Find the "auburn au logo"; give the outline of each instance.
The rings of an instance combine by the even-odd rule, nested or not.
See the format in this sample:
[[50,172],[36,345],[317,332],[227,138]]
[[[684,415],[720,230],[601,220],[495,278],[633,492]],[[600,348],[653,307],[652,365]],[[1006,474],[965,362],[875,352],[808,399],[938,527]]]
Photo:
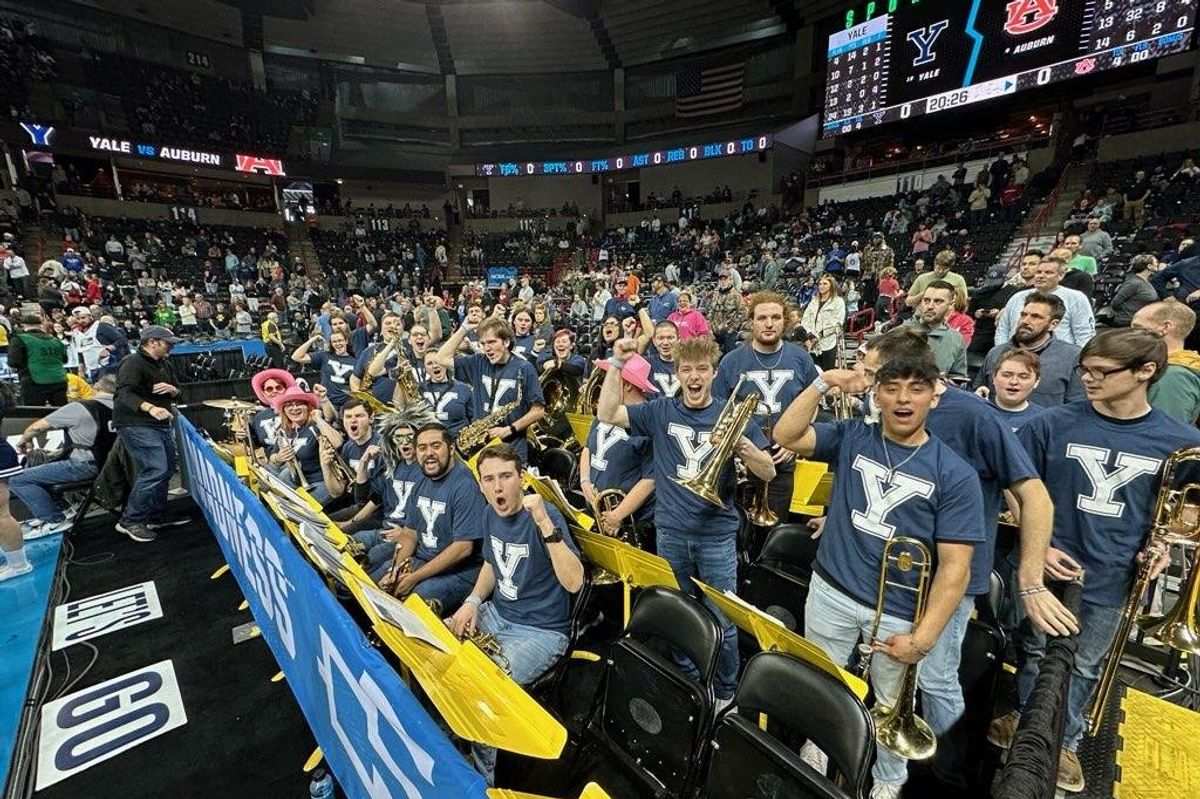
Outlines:
[[1053,20],[1057,13],[1057,0],[1013,0],[1006,5],[1007,17],[1004,27],[1005,32],[1011,35],[1024,35],[1038,30]]

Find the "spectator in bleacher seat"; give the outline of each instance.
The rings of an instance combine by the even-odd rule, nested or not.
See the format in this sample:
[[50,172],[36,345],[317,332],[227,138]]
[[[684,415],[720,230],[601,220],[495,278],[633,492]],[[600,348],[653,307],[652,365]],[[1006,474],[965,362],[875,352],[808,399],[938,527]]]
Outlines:
[[1124,210],[1126,216],[1136,229],[1143,226],[1146,209],[1146,204],[1152,193],[1152,186],[1145,170],[1138,169],[1131,182],[1125,187],[1124,194],[1125,199]]
[[709,323],[705,316],[695,305],[695,295],[691,289],[684,289],[678,293],[676,304],[676,310],[668,315],[668,320],[675,325],[678,332],[679,340],[683,341],[698,336],[705,336],[711,334]]
[[954,308],[957,297],[955,286],[947,281],[935,280],[925,287],[920,305],[913,317],[907,324],[923,331],[941,374],[952,378],[965,379],[967,375],[966,348],[963,337],[945,322]]
[[120,363],[130,352],[126,336],[114,325],[103,319],[95,318],[89,308],[81,306],[72,310],[72,346],[79,359],[80,375],[89,381],[94,381],[103,375],[115,373]]
[[655,276],[651,282],[652,294],[646,304],[646,308],[652,320],[658,322],[666,320],[676,307],[676,296],[662,276]]
[[1185,348],[1185,341],[1195,327],[1197,315],[1191,308],[1172,297],[1164,301],[1151,303],[1138,310],[1132,320],[1131,326],[1153,332],[1162,338],[1167,347],[1168,361],[1162,377],[1151,385],[1148,398],[1152,407],[1187,425],[1194,425],[1200,417],[1200,353]]
[[[917,309],[921,305],[923,293],[927,286],[936,281],[944,281],[950,283],[954,288],[964,299],[967,295],[967,288],[965,278],[960,274],[951,270],[957,260],[956,254],[951,250],[942,250],[934,258],[932,271],[926,272],[918,271],[908,290],[905,301],[909,308]],[[918,263],[914,261],[914,268],[918,268]],[[923,259],[917,259],[923,264]]]
[[737,345],[744,316],[742,297],[733,284],[731,269],[722,269],[718,274],[717,285],[710,296],[707,307],[707,318],[712,334],[721,348],[722,354],[727,353]]
[[23,525],[26,541],[62,532],[70,528],[72,521],[48,489],[60,485],[94,479],[103,465],[116,439],[111,427],[113,398],[117,383],[116,375],[108,374],[96,381],[91,399],[68,403],[28,425],[21,435],[18,451],[27,454],[34,438],[48,430],[62,430],[66,438],[66,455],[61,459],[26,468],[8,481],[11,492],[26,505],[31,514],[31,520]]
[[17,296],[28,299],[32,297],[32,288],[29,269],[23,256],[19,252],[10,251],[9,255],[3,259],[3,265],[7,278],[9,288]]
[[[868,277],[880,277],[885,269],[895,265],[895,252],[887,243],[883,235],[879,233],[873,233],[870,241],[863,251],[862,258],[863,274]],[[794,248],[793,252],[798,254],[798,248]]]
[[816,291],[803,312],[801,323],[804,328],[814,340],[811,350],[815,361],[822,371],[833,368],[836,362],[837,350],[841,343],[847,314],[844,299],[840,296],[837,284],[832,276],[823,275],[816,281]]
[[1057,296],[1065,305],[1065,314],[1061,323],[1053,329],[1054,336],[1082,348],[1095,334],[1095,319],[1090,299],[1080,291],[1061,285],[1066,272],[1066,261],[1052,252],[1035,269],[1033,281],[1034,287],[1014,293],[997,319],[995,343],[1000,344],[1009,341],[1017,327],[1026,296],[1034,290]]
[[831,248],[825,253],[825,261],[823,267],[825,272],[835,275],[840,279],[840,275],[843,270],[846,253],[839,242],[833,241]]
[[970,224],[974,227],[982,224],[986,219],[989,201],[993,193],[984,182],[980,181],[973,187],[968,198]]
[[20,382],[23,404],[35,406],[61,406],[66,404],[66,372],[67,350],[62,341],[47,330],[47,321],[41,314],[30,312],[22,316],[22,329],[11,337],[9,347],[9,367],[17,372]]
[[956,292],[953,308],[946,317],[946,324],[961,335],[965,347],[970,348],[975,332],[975,323],[973,317],[965,312],[968,306],[966,300]]
[[1129,271],[1124,281],[1119,287],[1109,304],[1110,313],[1107,318],[1110,325],[1116,327],[1125,327],[1130,325],[1135,314],[1143,307],[1158,300],[1158,293],[1151,282],[1152,275],[1161,267],[1155,255],[1142,253],[1131,259]]
[[1114,247],[1111,237],[1108,232],[1102,229],[1100,219],[1092,218],[1088,220],[1085,232],[1079,236],[1080,244],[1078,251],[1080,255],[1093,258],[1097,262],[1106,260],[1112,254]]
[[1005,353],[1014,349],[1032,352],[1039,357],[1039,382],[1028,397],[1031,402],[1046,408],[1083,399],[1086,395],[1075,369],[1081,348],[1057,337],[1054,332],[1062,323],[1067,309],[1061,297],[1034,289],[1020,294],[1021,307],[1018,323],[1010,338],[999,342],[988,352],[974,382],[976,388],[983,386],[991,393],[995,390],[992,377]]
[[630,301],[630,295],[628,287],[628,278],[620,277],[615,281],[616,293],[605,304],[603,310],[603,316],[615,316],[619,319],[636,316],[636,312]]

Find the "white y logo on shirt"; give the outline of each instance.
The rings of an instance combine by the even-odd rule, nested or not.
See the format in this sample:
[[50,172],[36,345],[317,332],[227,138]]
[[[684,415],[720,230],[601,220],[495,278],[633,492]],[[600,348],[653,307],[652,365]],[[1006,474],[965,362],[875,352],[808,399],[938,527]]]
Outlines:
[[515,573],[521,561],[529,556],[529,548],[527,544],[506,543],[492,535],[491,540],[493,551],[498,569],[500,573],[497,582],[497,589],[502,597],[513,602],[519,598],[519,590],[514,580]]
[[394,479],[391,481],[394,494],[397,498],[397,504],[388,518],[395,520],[401,519],[408,504],[409,497],[415,483],[410,481]]
[[332,382],[340,384],[346,384],[349,376],[352,372],[354,368],[354,364],[345,364],[330,360],[326,362],[330,365],[331,374],[330,378]]
[[590,463],[591,467],[602,472],[606,470],[607,466],[606,454],[613,445],[620,441],[627,441],[629,437],[628,433],[622,428],[606,423],[601,423],[597,425],[596,438],[596,450],[590,454]]
[[903,473],[893,472],[889,483],[889,469],[883,465],[858,454],[851,467],[860,474],[867,503],[866,511],[851,510],[851,523],[861,532],[888,540],[896,533],[895,526],[886,522],[887,515],[898,506],[915,497],[930,498],[935,490],[934,483]]
[[672,397],[676,395],[680,388],[680,382],[675,374],[668,372],[656,372],[651,375],[658,385],[663,395],[667,397]]
[[498,389],[492,389],[495,384],[493,377],[486,375],[482,375],[482,381],[485,391],[488,396],[492,397],[491,407],[487,409],[488,413],[494,411],[504,404],[504,397],[510,390],[515,392],[517,387],[517,383],[515,379],[509,378],[501,378],[498,382]]
[[1126,503],[1114,500],[1115,491],[1143,475],[1152,475],[1157,473],[1162,464],[1162,460],[1118,451],[1115,461],[1116,469],[1110,473],[1105,469],[1111,452],[1108,448],[1097,447],[1080,444],[1067,444],[1066,456],[1077,461],[1082,467],[1092,486],[1091,496],[1077,495],[1076,505],[1079,510],[1092,514],[1114,518],[1122,517]]
[[434,532],[434,527],[438,519],[446,511],[446,503],[432,500],[426,497],[417,497],[416,504],[425,522],[425,529],[421,536],[422,543],[426,548],[436,549],[438,542]]
[[712,452],[712,445],[710,441],[710,432],[699,433],[700,446],[695,446],[693,442],[696,436],[696,431],[684,425],[673,423],[668,425],[668,432],[676,441],[685,459],[685,463],[676,467],[677,477],[684,479],[691,479],[698,475],[703,461]]
[[454,400],[456,395],[453,391],[448,391],[439,398],[432,392],[427,391],[422,393],[427,401],[434,406],[435,415],[438,420],[443,422],[448,421],[448,405]]
[[778,397],[785,384],[794,378],[794,370],[761,370],[749,371],[745,373],[746,378],[757,386],[761,394],[759,406],[760,413],[766,411],[772,414],[778,413],[783,409]]

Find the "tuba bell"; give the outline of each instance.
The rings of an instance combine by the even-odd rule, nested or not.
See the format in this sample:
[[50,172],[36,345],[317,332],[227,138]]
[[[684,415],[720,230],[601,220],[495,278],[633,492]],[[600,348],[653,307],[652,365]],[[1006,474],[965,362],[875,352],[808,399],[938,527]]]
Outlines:
[[606,371],[595,367],[578,392],[574,412],[595,417],[601,390]]
[[528,434],[530,441],[540,450],[571,445],[574,439],[565,414],[574,410],[579,393],[580,381],[576,378],[566,375],[556,367],[541,376],[540,383],[545,403],[545,411],[543,417],[530,427]]
[[[595,520],[602,533],[606,534],[603,529],[601,519],[603,513],[613,511],[619,506],[626,496],[625,492],[616,488],[611,488],[599,492],[592,507]],[[640,548],[638,540],[636,523],[632,515],[624,519],[613,535],[616,539],[636,548]],[[592,574],[592,581],[594,585],[608,585],[620,582],[620,578],[603,568],[596,567]]]
[[760,402],[759,394],[756,390],[740,400],[734,399],[746,379],[744,374],[736,384],[711,431],[709,440],[713,445],[710,453],[696,475],[690,478],[671,478],[679,485],[708,502],[721,507],[725,506],[718,490],[720,477]]

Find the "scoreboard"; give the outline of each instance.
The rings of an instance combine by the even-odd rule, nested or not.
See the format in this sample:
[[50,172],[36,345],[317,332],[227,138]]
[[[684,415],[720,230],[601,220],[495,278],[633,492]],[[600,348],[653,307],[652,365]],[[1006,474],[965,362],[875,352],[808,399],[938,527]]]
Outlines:
[[756,136],[725,141],[692,144],[674,147],[670,149],[612,156],[581,158],[567,160],[484,163],[475,163],[475,175],[483,177],[588,174],[618,171],[762,152],[773,147],[773,137],[770,133]]
[[824,135],[832,136],[896,120],[951,109],[1094,72],[1150,60],[1187,49],[1192,39],[1198,0],[879,0],[867,4],[863,20],[847,11],[846,28],[830,36],[827,52]]

